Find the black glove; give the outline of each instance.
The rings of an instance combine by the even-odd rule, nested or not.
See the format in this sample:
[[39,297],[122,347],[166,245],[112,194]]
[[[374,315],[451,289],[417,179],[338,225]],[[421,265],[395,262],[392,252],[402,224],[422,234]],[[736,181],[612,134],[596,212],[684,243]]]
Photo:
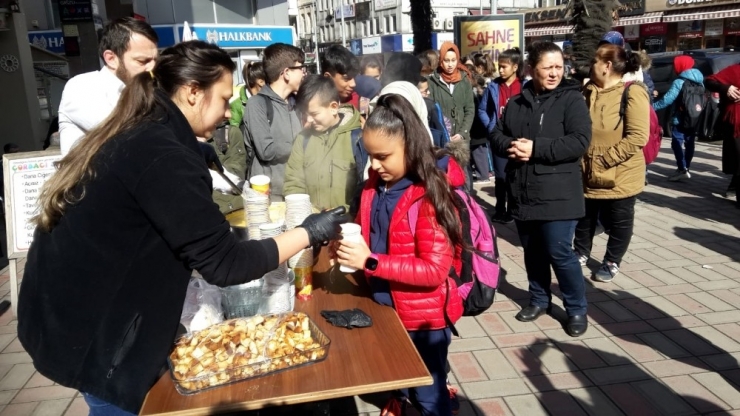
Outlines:
[[319,213],[309,215],[299,227],[306,229],[309,237],[309,246],[315,246],[331,240],[336,240],[340,238],[341,229],[340,224],[345,223],[347,219],[343,216],[347,210],[343,207],[339,207]]
[[344,327],[351,330],[353,326],[359,328],[372,326],[372,318],[359,309],[355,308],[355,309],[340,311],[333,311],[325,310],[320,312],[323,317],[331,324],[338,327]]
[[214,165],[220,172],[224,171],[223,167],[213,146],[208,143],[201,142],[199,141],[198,143],[205,162],[209,169]]

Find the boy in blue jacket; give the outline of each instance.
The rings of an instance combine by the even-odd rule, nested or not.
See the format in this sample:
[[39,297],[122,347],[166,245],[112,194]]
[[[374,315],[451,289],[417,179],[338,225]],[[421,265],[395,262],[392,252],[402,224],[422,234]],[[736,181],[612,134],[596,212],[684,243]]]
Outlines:
[[[499,77],[489,83],[481,98],[477,111],[478,118],[487,128],[489,142],[497,122],[501,116],[508,100],[521,93],[521,83],[524,67],[521,61],[521,53],[518,47],[504,51],[500,54],[498,59]],[[493,153],[493,163],[495,182],[495,192],[496,202],[495,213],[492,220],[499,223],[512,223],[513,219],[507,206],[507,190],[505,168],[508,160]]]
[[[673,150],[677,165],[677,169],[676,173],[669,177],[668,181],[677,181],[689,179],[691,176],[689,172],[691,161],[693,157],[695,146],[696,132],[682,131],[679,125],[680,110],[679,105],[674,105],[672,109],[671,118],[671,135],[672,139],[671,146]],[[703,75],[699,70],[693,69],[694,61],[690,56],[684,55],[679,55],[674,60],[674,70],[679,76],[673,82],[670,88],[662,98],[653,104],[653,108],[657,111],[668,107],[674,104],[680,97],[682,88],[686,80],[703,85]]]

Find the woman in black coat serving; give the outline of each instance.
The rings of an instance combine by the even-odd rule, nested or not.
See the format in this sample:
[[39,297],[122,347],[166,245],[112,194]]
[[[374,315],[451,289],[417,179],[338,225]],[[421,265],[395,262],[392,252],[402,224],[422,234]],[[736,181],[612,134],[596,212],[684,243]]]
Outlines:
[[551,266],[555,271],[568,317],[566,329],[571,336],[581,336],[587,329],[585,288],[584,279],[579,262],[571,247],[577,220],[585,215],[580,160],[589,145],[591,134],[591,122],[588,110],[577,82],[564,79],[564,64],[562,50],[552,42],[540,42],[530,46],[528,62],[533,79],[522,87],[522,93],[510,99],[501,118],[491,135],[494,153],[510,159],[505,170],[512,201],[512,212],[524,251],[526,269],[529,281],[530,303],[515,316],[520,321],[532,321],[551,309]]
[[302,226],[272,239],[240,242],[230,232],[229,225],[211,198],[212,180],[195,136],[207,137],[228,117],[234,65],[226,51],[198,40],[170,47],[161,54],[153,71],[137,75],[123,91],[116,109],[99,127],[89,132],[58,164],[58,170],[45,185],[40,196],[40,212],[33,220],[37,228],[28,254],[18,307],[18,337],[40,373],[59,384],[81,391],[93,414],[137,414],[147,393],[165,367],[167,356],[173,345],[191,272],[195,268],[210,283],[228,287],[259,278],[305,247],[337,237],[343,209],[309,216]]

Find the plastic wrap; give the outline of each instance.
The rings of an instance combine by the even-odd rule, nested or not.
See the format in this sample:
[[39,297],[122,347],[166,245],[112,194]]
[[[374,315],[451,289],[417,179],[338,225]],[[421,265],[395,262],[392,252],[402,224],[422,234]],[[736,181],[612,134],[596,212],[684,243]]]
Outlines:
[[188,286],[181,316],[181,324],[185,327],[188,332],[198,331],[223,321],[223,314],[220,289],[216,286],[208,283],[195,272]]

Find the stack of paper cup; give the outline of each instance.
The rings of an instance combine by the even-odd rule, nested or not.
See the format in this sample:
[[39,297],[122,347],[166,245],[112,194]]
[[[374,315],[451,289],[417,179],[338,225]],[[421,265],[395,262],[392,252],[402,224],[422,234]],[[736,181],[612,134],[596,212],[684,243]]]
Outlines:
[[[352,242],[359,242],[363,239],[361,232],[361,226],[357,224],[353,223],[347,223],[341,224],[342,234],[342,240]],[[344,273],[352,273],[358,270],[348,266],[341,265],[339,270]]]
[[294,194],[285,196],[286,209],[285,220],[285,225],[287,230],[293,229],[303,223],[303,222],[312,212],[311,204],[309,195],[305,194]]
[[248,230],[248,238],[252,240],[261,239],[260,228],[261,225],[270,223],[268,211],[269,205],[269,197],[266,195],[255,195],[251,195],[246,197],[244,202],[246,219]]
[[276,237],[282,233],[282,225],[278,223],[268,223],[259,225],[259,229],[260,239],[266,239]]

